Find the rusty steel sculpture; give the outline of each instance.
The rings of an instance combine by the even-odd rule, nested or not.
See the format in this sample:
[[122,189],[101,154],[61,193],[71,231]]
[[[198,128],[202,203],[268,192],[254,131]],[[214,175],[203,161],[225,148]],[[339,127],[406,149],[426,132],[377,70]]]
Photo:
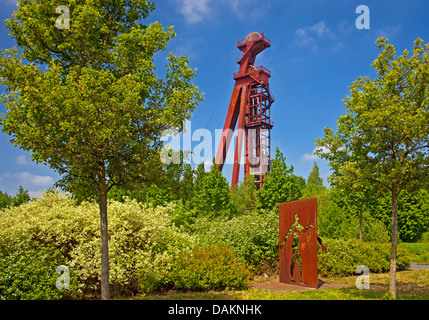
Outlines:
[[253,31],[243,40],[237,42],[237,46],[244,54],[236,61],[240,66],[239,70],[233,76],[235,83],[223,130],[222,136],[217,153],[216,160],[220,170],[222,169],[233,134],[238,121],[237,140],[235,150],[231,187],[235,188],[238,182],[242,147],[244,139],[245,149],[244,173],[246,177],[250,174],[255,175],[255,185],[258,190],[264,182],[264,175],[269,171],[270,159],[270,131],[273,127],[273,123],[270,118],[270,108],[274,100],[269,87],[270,71],[262,66],[254,66],[256,56],[271,45],[271,41],[262,34]]
[[314,288],[318,288],[317,253],[318,248],[317,243],[319,242],[324,252],[327,250],[317,232],[317,198],[281,203],[279,206],[279,252],[280,274],[280,282],[302,284]]

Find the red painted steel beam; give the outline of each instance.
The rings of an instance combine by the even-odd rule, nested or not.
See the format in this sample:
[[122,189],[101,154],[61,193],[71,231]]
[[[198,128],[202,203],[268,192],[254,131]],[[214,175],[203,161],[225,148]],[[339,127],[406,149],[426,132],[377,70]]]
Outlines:
[[233,173],[232,175],[231,186],[234,190],[238,183],[240,164],[241,156],[241,152],[243,144],[243,135],[245,127],[245,116],[246,104],[248,96],[248,91],[246,86],[244,86],[241,91],[240,108],[238,124],[238,128],[236,146],[234,157]]
[[[244,168],[245,176],[249,175],[250,169],[248,128],[246,124],[250,122],[249,116],[246,114],[249,110],[250,105],[249,98],[251,86],[255,85],[268,87],[268,81],[271,74],[270,71],[261,66],[257,68],[253,66],[257,55],[272,44],[263,34],[251,33],[243,40],[238,42],[237,46],[243,53],[241,58],[236,62],[240,65],[239,71],[233,75],[235,83],[224,126],[222,135],[216,157],[216,162],[221,170],[222,170],[230,143],[238,120],[238,131],[234,157],[233,172],[231,183],[232,189],[238,184],[242,145],[244,139],[245,145],[245,164]],[[262,123],[257,123],[252,126],[259,128],[259,132],[262,127]],[[259,189],[261,182],[255,183]],[[258,150],[262,147],[261,146],[257,144]],[[243,136],[245,131],[245,141]],[[260,180],[263,181],[263,175]]]
[[219,166],[219,168],[222,172],[222,170],[226,156],[230,143],[232,136],[233,131],[236,125],[239,112],[239,98],[241,89],[239,86],[235,86],[232,95],[231,99],[221,138],[216,158],[216,162]]

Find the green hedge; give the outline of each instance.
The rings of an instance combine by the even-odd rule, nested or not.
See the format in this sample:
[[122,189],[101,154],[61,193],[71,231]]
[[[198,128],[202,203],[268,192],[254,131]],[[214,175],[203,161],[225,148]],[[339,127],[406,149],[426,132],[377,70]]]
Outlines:
[[61,275],[55,272],[56,268],[61,265],[66,264],[63,254],[63,250],[57,249],[50,246],[41,246],[27,238],[15,238],[5,234],[0,234],[0,300],[47,300],[58,299],[62,297],[64,293],[70,293],[70,290],[60,290],[56,288],[56,279]]
[[[328,249],[328,253],[322,253],[319,249],[318,262],[318,269],[320,274],[325,275],[348,275],[353,274],[359,265],[365,265],[369,267],[370,271],[375,273],[386,272],[390,271],[390,244],[371,243],[363,242],[356,240],[346,240],[324,239],[324,242]],[[411,263],[411,255],[406,249],[398,247],[397,256],[397,270],[406,269]]]
[[246,263],[254,270],[260,268],[263,263],[273,261],[277,263],[279,255],[278,250],[278,237],[279,227],[278,214],[274,212],[267,212],[263,213],[255,213],[237,216],[231,219],[198,219],[192,227],[192,232],[199,237],[201,243],[205,245],[210,245],[223,243],[232,247],[241,261]]
[[404,248],[410,251],[411,255],[412,261],[418,263],[429,263],[429,242],[423,243],[424,242],[412,243],[408,243],[402,242],[399,246]]
[[171,284],[177,289],[184,289],[201,290],[216,289],[221,290],[231,288],[244,288],[250,276],[250,273],[244,264],[238,261],[234,252],[228,245],[221,244],[205,247],[195,247],[189,252],[185,251],[178,255],[167,277],[167,282]]
[[[77,295],[99,293],[100,289],[101,252],[100,254],[99,208],[96,203],[84,202],[78,205],[73,199],[55,192],[48,192],[44,196],[15,208],[0,211],[0,232],[9,234],[12,239],[23,239],[28,242],[34,243],[36,247],[24,245],[20,249],[25,265],[34,266],[35,273],[43,262],[55,277],[55,268],[63,263],[52,262],[47,258],[56,254],[68,259],[67,265],[71,274],[76,275]],[[141,270],[151,270],[152,281],[159,283],[174,260],[176,253],[194,246],[194,238],[172,226],[169,213],[175,207],[171,205],[155,208],[140,204],[135,201],[127,199],[123,203],[109,201],[108,211],[109,229],[109,250],[111,294],[136,293],[140,288],[137,277]],[[21,275],[21,269],[10,266],[6,270],[10,278],[14,278],[26,285],[26,277]],[[4,261],[17,258],[12,256],[13,251],[4,252]],[[48,247],[55,249],[51,255],[41,250]],[[5,239],[0,233],[0,241],[9,242]],[[18,298],[27,299],[26,295]]]

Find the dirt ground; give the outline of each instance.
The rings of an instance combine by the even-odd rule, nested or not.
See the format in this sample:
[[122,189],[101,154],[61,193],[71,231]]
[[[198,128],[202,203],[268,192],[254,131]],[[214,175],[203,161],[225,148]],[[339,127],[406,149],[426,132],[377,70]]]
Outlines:
[[[295,284],[279,283],[279,275],[273,275],[269,276],[265,275],[261,275],[254,278],[249,286],[252,287],[271,290],[276,291],[291,290],[295,291],[312,290],[316,289],[308,287],[304,284]],[[348,287],[351,285],[342,283],[330,282],[323,278],[319,278],[318,283],[318,290],[328,289],[333,288],[337,288]]]

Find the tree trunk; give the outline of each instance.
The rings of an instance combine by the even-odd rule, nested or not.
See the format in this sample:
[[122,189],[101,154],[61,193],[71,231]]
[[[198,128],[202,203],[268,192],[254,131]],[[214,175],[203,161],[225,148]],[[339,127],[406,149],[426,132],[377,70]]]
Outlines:
[[106,180],[104,174],[100,174],[98,178],[99,178],[99,182],[100,196],[99,203],[100,215],[101,237],[101,300],[110,300],[109,281],[109,263],[108,240],[108,232],[107,209],[107,187]]
[[392,227],[391,250],[390,273],[390,280],[389,291],[392,295],[393,299],[397,300],[396,299],[396,268],[397,246],[398,228],[397,213],[398,195],[398,191],[396,187],[392,187]]
[[363,218],[363,214],[362,205],[360,208],[360,212],[359,227],[359,238],[361,242],[363,238],[362,226]]

